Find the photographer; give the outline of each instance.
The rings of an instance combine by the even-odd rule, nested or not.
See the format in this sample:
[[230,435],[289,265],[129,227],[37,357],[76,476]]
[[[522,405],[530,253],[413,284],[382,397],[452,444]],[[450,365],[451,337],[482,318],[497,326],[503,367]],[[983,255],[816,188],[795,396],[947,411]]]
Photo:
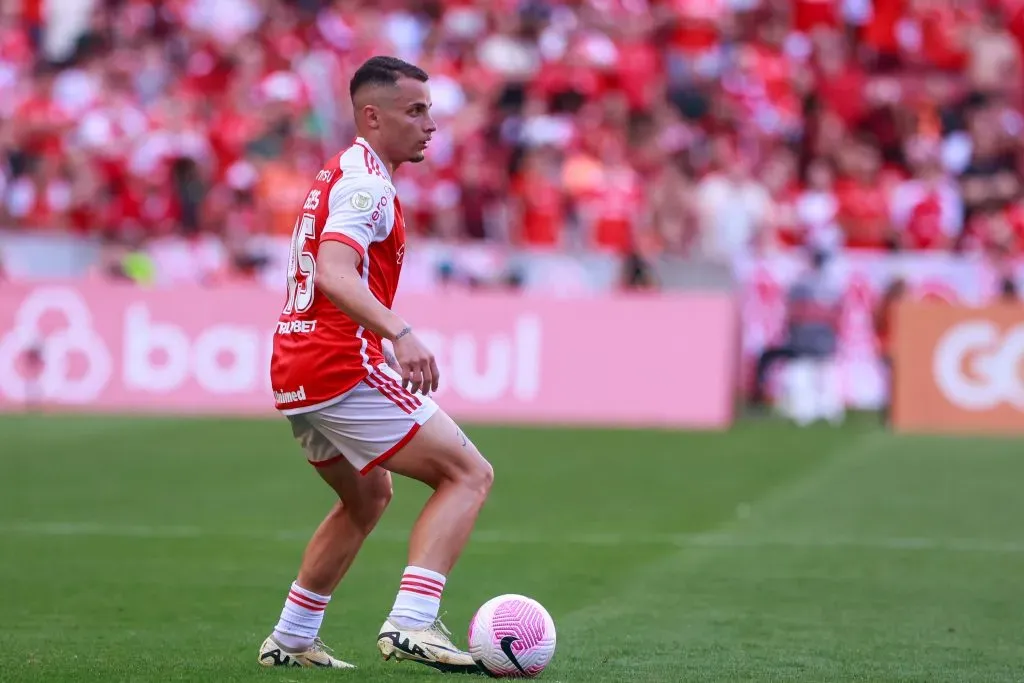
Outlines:
[[768,371],[777,362],[804,359],[825,360],[834,356],[837,347],[838,319],[840,307],[840,292],[829,282],[827,267],[829,256],[827,252],[815,248],[810,254],[809,267],[792,285],[787,296],[787,333],[785,341],[780,345],[765,348],[757,362],[753,400],[754,406],[763,406],[765,402],[765,387]]

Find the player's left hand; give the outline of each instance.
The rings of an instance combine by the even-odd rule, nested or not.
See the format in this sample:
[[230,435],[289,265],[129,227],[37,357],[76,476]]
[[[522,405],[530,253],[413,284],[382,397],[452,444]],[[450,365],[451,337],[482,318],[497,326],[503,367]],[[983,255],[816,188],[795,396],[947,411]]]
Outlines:
[[408,327],[404,334],[399,336],[393,343],[394,353],[402,369],[401,374],[403,379],[402,386],[409,389],[413,393],[421,392],[425,395],[437,390],[439,373],[434,356]]
[[393,353],[385,349],[384,354],[385,360],[388,366],[398,374],[402,376],[402,367]]

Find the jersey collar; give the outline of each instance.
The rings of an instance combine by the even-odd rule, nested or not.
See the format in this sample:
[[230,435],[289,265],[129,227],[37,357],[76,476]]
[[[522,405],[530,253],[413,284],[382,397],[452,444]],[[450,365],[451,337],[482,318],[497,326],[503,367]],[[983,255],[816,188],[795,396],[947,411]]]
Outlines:
[[376,163],[387,180],[390,182],[392,181],[387,167],[370,145],[363,137],[360,136],[355,138],[354,144],[362,147],[369,153]]

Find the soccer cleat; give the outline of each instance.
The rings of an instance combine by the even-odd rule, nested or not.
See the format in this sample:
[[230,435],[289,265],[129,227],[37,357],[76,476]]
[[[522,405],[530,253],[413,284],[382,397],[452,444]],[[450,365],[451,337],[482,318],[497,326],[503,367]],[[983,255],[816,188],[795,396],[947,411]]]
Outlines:
[[383,625],[378,637],[378,648],[386,661],[391,659],[415,661],[443,672],[450,673],[485,674],[468,653],[459,650],[452,641],[450,632],[438,618],[433,624],[423,629],[402,629],[387,620]]
[[348,669],[355,669],[355,666],[332,656],[331,651],[319,637],[315,639],[311,647],[302,651],[289,650],[276,641],[271,634],[264,642],[259,651],[259,664],[266,667],[284,666],[289,667],[310,667]]

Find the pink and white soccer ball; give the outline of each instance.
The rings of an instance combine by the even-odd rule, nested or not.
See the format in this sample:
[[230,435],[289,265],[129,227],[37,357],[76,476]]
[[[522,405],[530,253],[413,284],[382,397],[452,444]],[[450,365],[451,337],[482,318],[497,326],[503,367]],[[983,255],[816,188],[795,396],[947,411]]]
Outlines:
[[491,675],[500,678],[531,678],[539,675],[551,661],[556,648],[556,634],[554,622],[545,608],[536,600],[517,594],[506,594],[492,598],[482,605],[471,620],[469,630],[469,652],[475,661]]

